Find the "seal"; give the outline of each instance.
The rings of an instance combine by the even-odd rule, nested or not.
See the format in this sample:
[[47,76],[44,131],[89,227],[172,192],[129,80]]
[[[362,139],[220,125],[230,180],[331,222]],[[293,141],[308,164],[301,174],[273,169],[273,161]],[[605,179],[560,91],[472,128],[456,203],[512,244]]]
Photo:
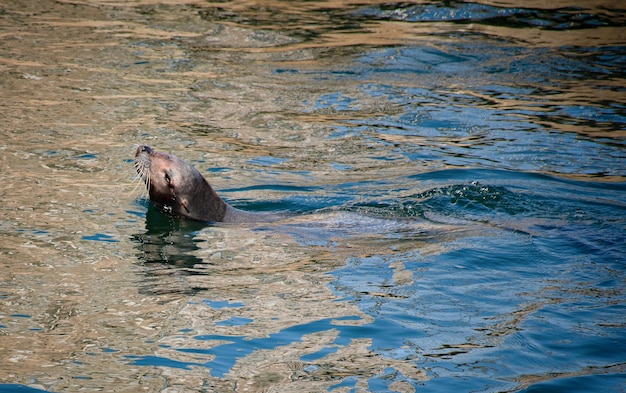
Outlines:
[[258,213],[244,211],[233,207],[220,198],[204,177],[192,166],[183,160],[171,154],[156,151],[145,145],[140,145],[135,152],[135,168],[145,183],[152,203],[163,212],[174,215],[200,221],[234,223],[261,222],[278,220],[281,216],[271,213]]

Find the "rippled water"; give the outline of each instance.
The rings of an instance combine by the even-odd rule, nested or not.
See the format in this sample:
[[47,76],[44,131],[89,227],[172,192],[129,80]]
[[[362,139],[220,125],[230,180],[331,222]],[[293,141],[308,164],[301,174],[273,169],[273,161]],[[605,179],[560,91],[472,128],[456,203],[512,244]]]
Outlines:
[[[1,165],[5,176],[0,237],[0,391],[328,392],[503,391],[622,391],[626,385],[625,275],[626,231],[626,10],[616,1],[499,2],[325,2],[81,1],[4,2],[0,7]],[[135,179],[132,161],[134,146],[144,143],[192,162],[230,203],[242,209],[284,211],[289,217],[279,222],[248,225],[209,225],[170,218],[151,208]]]

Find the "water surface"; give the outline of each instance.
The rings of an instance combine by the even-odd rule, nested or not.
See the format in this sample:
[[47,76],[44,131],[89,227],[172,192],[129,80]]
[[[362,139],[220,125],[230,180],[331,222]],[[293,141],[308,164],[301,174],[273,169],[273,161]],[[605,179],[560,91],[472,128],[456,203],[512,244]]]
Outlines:
[[[5,181],[0,229],[0,391],[262,391],[395,392],[436,391],[621,391],[625,384],[626,122],[626,11],[612,1],[494,2],[227,2],[71,1],[5,2],[0,8],[1,163]],[[248,225],[207,225],[169,218],[152,208],[135,180],[132,155],[138,143],[175,154],[194,164],[232,205],[249,210],[286,212],[290,218],[276,223]]]

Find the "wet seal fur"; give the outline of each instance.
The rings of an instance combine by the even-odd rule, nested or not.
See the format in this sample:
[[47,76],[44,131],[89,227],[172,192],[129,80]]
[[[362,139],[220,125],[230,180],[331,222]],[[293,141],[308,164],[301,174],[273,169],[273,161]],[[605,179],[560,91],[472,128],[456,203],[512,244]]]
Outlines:
[[204,177],[192,166],[176,156],[166,153],[156,151],[145,145],[140,145],[135,152],[135,165],[137,172],[146,184],[150,199],[155,206],[166,213],[199,221],[232,223],[265,222],[278,220],[283,217],[277,214],[248,212],[232,207],[219,197]]

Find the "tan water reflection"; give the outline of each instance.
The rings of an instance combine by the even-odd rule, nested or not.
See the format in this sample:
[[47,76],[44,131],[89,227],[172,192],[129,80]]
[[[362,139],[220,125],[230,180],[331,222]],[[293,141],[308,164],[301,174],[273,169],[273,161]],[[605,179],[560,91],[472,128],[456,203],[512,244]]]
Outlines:
[[[188,276],[185,281],[175,276],[162,276],[156,283],[162,289],[183,285],[206,288],[198,301],[174,291],[142,293],[143,268],[137,264],[137,249],[129,239],[143,228],[143,222],[128,215],[133,167],[125,162],[131,155],[133,145],[144,140],[147,132],[162,149],[178,149],[193,142],[216,156],[212,164],[230,166],[243,156],[256,154],[257,131],[249,125],[252,117],[283,110],[269,90],[249,85],[253,81],[259,83],[257,66],[242,73],[242,65],[213,62],[188,69],[167,63],[188,57],[183,48],[168,39],[196,37],[201,33],[187,30],[196,22],[195,13],[184,9],[143,13],[139,4],[73,5],[50,2],[16,3],[4,6],[1,59],[3,97],[2,164],[5,180],[1,239],[2,323],[0,334],[1,382],[30,384],[55,391],[99,390],[116,391],[187,391],[211,385],[221,390],[252,391],[272,387],[296,391],[300,383],[321,389],[348,375],[372,376],[393,363],[410,378],[421,378],[422,374],[412,366],[370,355],[366,342],[355,342],[324,358],[326,366],[313,373],[303,372],[299,357],[332,343],[333,331],[304,337],[302,342],[252,354],[239,362],[225,378],[212,378],[206,368],[182,370],[131,365],[128,355],[160,355],[183,361],[197,361],[164,346],[199,348],[202,344],[191,336],[220,330],[214,324],[224,318],[220,313],[200,304],[203,297],[240,301],[247,306],[243,314],[255,322],[233,333],[259,337],[306,320],[360,314],[359,310],[334,301],[323,272],[341,261],[324,250],[305,251],[286,240],[266,239],[250,230],[232,228],[211,233],[224,238],[211,239],[211,255],[198,251],[200,258],[217,264],[210,275]],[[186,99],[190,87],[214,83],[231,83],[228,96],[221,91],[207,90],[220,110],[197,109],[197,101]],[[202,140],[185,136],[184,129],[207,121],[228,131]],[[85,238],[105,235],[116,242],[89,241]],[[132,46],[130,41],[149,40],[146,45]],[[235,258],[215,261],[217,253]],[[230,180],[235,183],[250,181],[241,176]],[[223,151],[241,150],[241,154],[223,155]],[[179,329],[194,329],[184,336]]]
[[[329,113],[302,114],[292,108],[318,94],[308,76],[271,74],[277,63],[319,68],[329,64],[340,68],[360,46],[392,45],[421,41],[430,46],[447,39],[452,25],[435,23],[415,24],[379,21],[335,33],[332,20],[316,20],[309,26],[293,26],[293,37],[274,24],[216,23],[209,18],[215,9],[249,18],[264,9],[274,15],[308,12],[300,7],[347,9],[364,2],[265,2],[259,11],[254,2],[214,3],[199,1],[5,1],[0,7],[1,167],[4,178],[0,226],[0,365],[0,382],[29,384],[55,391],[219,391],[282,391],[325,390],[347,376],[359,377],[357,387],[366,390],[368,378],[391,366],[408,378],[419,380],[426,376],[409,361],[388,360],[368,350],[368,340],[355,340],[318,360],[314,371],[302,371],[307,364],[298,359],[332,344],[337,332],[330,330],[304,336],[301,341],[244,356],[223,378],[213,377],[207,368],[176,369],[133,365],[127,357],[155,355],[184,362],[203,363],[212,360],[206,356],[184,354],[174,348],[210,346],[215,342],[193,340],[193,335],[216,334],[262,337],[298,323],[350,316],[361,318],[337,323],[365,324],[369,318],[348,302],[337,302],[327,286],[327,272],[344,262],[349,255],[367,255],[370,238],[352,242],[339,239],[337,248],[299,246],[290,235],[243,228],[219,227],[201,232],[196,257],[207,264],[193,267],[198,275],[182,276],[164,270],[155,283],[165,291],[146,291],[146,275],[157,271],[144,266],[133,236],[144,231],[144,220],[133,215],[133,167],[128,161],[136,144],[146,142],[166,151],[187,152],[189,160],[205,160],[204,167],[235,168],[227,179],[214,178],[217,189],[249,186],[274,180],[251,173],[245,161],[250,157],[281,153],[291,157],[290,169],[307,168],[319,176],[284,175],[283,184],[320,185],[340,182],[369,170],[372,179],[398,176],[414,165],[406,161],[379,161],[374,168],[370,157],[351,161],[352,173],[336,173],[327,165],[363,147],[340,140],[320,140],[328,125],[346,115]],[[529,31],[519,39],[532,45],[561,45],[570,32]],[[390,112],[398,109],[372,97],[366,97],[355,117]],[[204,298],[243,303],[242,309],[221,311],[202,304]],[[599,29],[593,39],[609,44],[623,39],[621,32]],[[232,314],[253,320],[242,328],[215,325]],[[392,157],[391,149],[379,146],[370,156]],[[394,280],[409,280],[410,275],[397,265]],[[438,252],[438,245],[424,242],[423,253]],[[506,36],[512,32],[493,28],[488,34]],[[252,191],[236,193],[231,197],[257,197]],[[412,387],[397,382],[397,391],[412,391]],[[303,39],[308,33],[320,34],[315,40]],[[188,296],[188,288],[204,290]]]

